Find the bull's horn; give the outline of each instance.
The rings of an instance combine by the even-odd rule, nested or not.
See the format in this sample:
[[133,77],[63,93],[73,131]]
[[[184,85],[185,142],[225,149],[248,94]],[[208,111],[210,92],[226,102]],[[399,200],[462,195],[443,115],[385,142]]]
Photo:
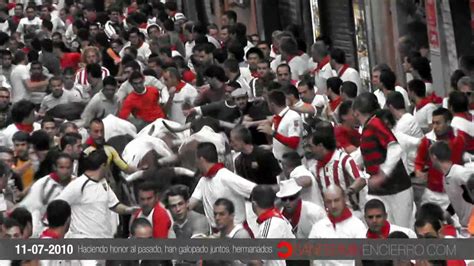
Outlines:
[[171,164],[178,161],[178,155],[174,154],[173,155],[161,158],[162,159],[158,159],[158,164],[161,165],[166,165]]
[[154,132],[155,128],[155,125],[152,125],[148,133],[149,136],[152,136]]
[[219,123],[220,127],[228,129],[232,129],[236,127],[236,124],[220,120],[219,119]]
[[183,167],[173,167],[174,171],[176,175],[182,175],[190,177],[194,177],[195,173],[191,170]]
[[127,183],[130,183],[141,178],[142,177],[144,172],[143,170],[139,170],[132,174],[128,175],[125,179]]
[[191,123],[186,123],[185,125],[178,127],[172,127],[169,125],[164,121],[162,121],[163,125],[171,132],[176,133],[182,132],[188,129],[190,129],[191,125]]

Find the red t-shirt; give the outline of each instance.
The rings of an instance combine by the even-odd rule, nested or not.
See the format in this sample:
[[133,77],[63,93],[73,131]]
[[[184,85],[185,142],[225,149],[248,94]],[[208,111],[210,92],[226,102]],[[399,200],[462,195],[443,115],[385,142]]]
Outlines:
[[126,120],[131,113],[136,117],[146,122],[152,122],[159,118],[165,118],[165,115],[159,104],[159,100],[160,96],[157,88],[151,86],[147,86],[145,94],[138,94],[134,91],[128,95],[124,102],[121,111],[120,109],[119,117]]
[[79,68],[79,64],[81,60],[81,55],[80,53],[76,53],[72,52],[74,53],[64,53],[62,59],[61,57],[60,64],[62,69],[69,68],[69,67],[74,69],[75,71]]

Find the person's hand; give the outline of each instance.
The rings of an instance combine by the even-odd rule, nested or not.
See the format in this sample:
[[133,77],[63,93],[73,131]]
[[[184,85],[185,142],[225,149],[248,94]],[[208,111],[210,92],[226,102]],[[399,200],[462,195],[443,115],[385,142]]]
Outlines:
[[175,95],[176,91],[176,87],[174,86],[170,88],[168,88],[168,90],[169,96],[172,97]]
[[199,95],[200,94],[204,93],[209,90],[210,90],[210,86],[208,85],[204,85],[198,88]]
[[189,109],[183,109],[183,113],[185,117],[186,117],[195,113],[196,113],[196,112],[195,108],[191,108]]
[[257,128],[258,131],[265,134],[269,135],[273,135],[273,131],[272,127],[270,123],[262,123],[264,124],[260,124]]
[[372,190],[378,190],[381,186],[384,181],[385,183],[385,181],[387,177],[383,171],[378,171],[380,172],[376,174],[371,176],[370,177],[368,181],[368,188]]
[[254,120],[248,115],[244,115],[243,120],[245,122],[250,122]]
[[128,214],[132,214],[141,209],[139,206],[129,206],[126,210],[126,211]]

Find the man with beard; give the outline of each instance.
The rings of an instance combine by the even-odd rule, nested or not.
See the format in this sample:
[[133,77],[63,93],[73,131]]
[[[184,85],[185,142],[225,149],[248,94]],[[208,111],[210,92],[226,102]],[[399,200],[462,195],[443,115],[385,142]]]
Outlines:
[[89,124],[91,120],[95,117],[105,117],[110,114],[116,115],[119,106],[118,101],[118,96],[116,95],[117,87],[117,82],[113,76],[109,76],[104,78],[102,83],[103,87],[101,91],[95,95],[94,95],[85,108],[81,116],[82,123],[85,125]]
[[40,106],[39,113],[44,114],[49,110],[60,104],[65,104],[73,102],[78,101],[73,92],[63,89],[63,83],[62,78],[58,76],[53,76],[49,81],[49,85],[51,93],[44,97],[42,101]]
[[30,76],[29,83],[37,83],[42,84],[44,81],[45,86],[27,86],[27,94],[32,102],[38,107],[41,103],[42,99],[45,97],[47,88],[49,84],[48,80],[50,76],[48,76],[43,73],[43,66],[39,61],[34,61],[30,63]]
[[73,158],[68,154],[62,153],[57,156],[53,166],[53,172],[41,178],[32,185],[29,192],[18,205],[24,207],[32,213],[33,221],[33,236],[34,238],[38,237],[45,228],[42,222],[42,220],[46,212],[47,205],[58,196],[67,184],[71,181],[73,166]]

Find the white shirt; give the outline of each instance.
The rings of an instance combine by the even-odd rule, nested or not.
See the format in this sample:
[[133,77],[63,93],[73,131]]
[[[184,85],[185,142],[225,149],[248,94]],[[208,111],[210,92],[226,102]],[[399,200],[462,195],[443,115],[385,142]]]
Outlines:
[[[367,229],[364,223],[353,215],[351,217],[345,220],[335,224],[334,227],[332,223],[327,217],[314,224],[309,236],[310,239],[319,239],[354,238],[366,238],[366,233]],[[352,260],[330,260],[332,261],[315,260],[312,265],[332,265],[336,266],[345,265],[355,265],[355,262]]]
[[252,190],[256,184],[245,179],[237,175],[225,168],[221,168],[213,178],[203,176],[199,181],[192,195],[192,197],[202,202],[203,204],[205,214],[211,226],[216,227],[213,210],[215,201],[220,198],[226,198],[232,201],[235,207],[235,211],[234,224],[241,224],[246,220],[245,199],[249,198]]
[[396,123],[395,128],[394,126],[394,131],[403,133],[410,136],[418,138],[422,138],[424,136],[423,132],[418,124],[418,123],[414,116],[409,113],[406,113],[402,115],[402,116]]
[[70,228],[68,234],[68,238],[113,238],[114,229],[112,225],[110,209],[118,205],[119,201],[104,177],[99,181],[92,180],[84,174],[73,180],[61,193],[57,199],[62,199],[69,203],[72,211]]
[[[13,148],[13,143],[12,138],[15,133],[19,131],[15,124],[10,124],[10,125],[6,127],[2,132],[1,130],[0,138],[2,138],[2,140],[0,140],[4,143],[0,143],[0,145],[2,145],[8,148]],[[33,131],[39,130],[41,129],[41,125],[40,124],[35,122],[34,124],[33,122]]]
[[[296,238],[292,231],[292,227],[290,223],[284,218],[272,217],[260,223],[258,228],[258,232],[256,236],[257,239],[289,239]],[[283,260],[263,260],[263,265],[268,266],[275,266],[286,265],[286,262]]]
[[[403,87],[399,86],[395,86],[395,91],[401,93],[404,99],[405,109],[408,110],[410,105],[410,102],[409,97],[407,92]],[[381,108],[385,107],[386,99],[385,95],[381,89],[377,89],[373,94],[377,97],[378,102]]]
[[419,144],[421,143],[422,138],[414,137],[398,131],[392,130],[392,131],[399,143],[402,149],[402,153],[401,158],[406,169],[408,174],[411,174],[414,170],[415,165],[415,161]]
[[29,70],[27,66],[22,64],[19,64],[13,68],[10,79],[12,88],[11,93],[11,99],[12,103],[15,103],[23,99],[29,99],[29,93],[26,88],[25,83],[26,80],[30,79],[30,74]]
[[32,32],[34,33],[41,29],[42,21],[39,17],[34,17],[34,19],[32,20],[30,20],[26,17],[22,18],[21,17],[19,24],[17,28],[17,32],[21,34],[21,36],[25,36],[23,35],[27,32]]
[[80,102],[79,100],[74,93],[74,92],[66,90],[63,89],[63,94],[58,98],[55,97],[51,94],[49,94],[43,98],[43,99],[40,106],[40,112],[46,112],[58,105],[63,104],[75,102]]
[[419,110],[415,107],[414,112],[413,114],[421,129],[423,130],[427,130],[432,122],[432,115],[433,111],[437,108],[435,104],[431,103],[428,103]]
[[338,75],[340,75],[340,79],[344,82],[345,81],[350,81],[354,82],[357,86],[357,93],[358,95],[365,91],[365,90],[362,86],[360,76],[357,70],[353,68],[349,67],[344,71],[344,72],[341,76],[338,70]]
[[[335,76],[332,68],[329,62],[328,62],[321,66],[321,67],[319,71],[314,71],[315,85],[317,88],[319,94],[325,94],[327,90],[327,79],[328,79]],[[317,65],[311,58],[310,61],[314,67],[310,69],[313,69],[317,67]]]
[[302,188],[301,193],[301,198],[303,201],[307,201],[315,204],[322,207],[324,206],[321,192],[317,184],[316,180],[314,176],[304,165],[300,165],[294,169],[293,170],[290,174],[290,178],[296,179],[303,176],[307,176],[311,177],[311,186]]
[[[149,45],[147,42],[143,42],[143,43],[137,50],[137,59],[142,62],[145,63],[146,63],[149,57],[152,53],[150,49]],[[121,58],[122,57],[125,55],[125,50],[126,48],[131,46],[131,42],[127,42],[123,47],[119,54]]]
[[11,30],[9,26],[9,22],[10,21],[6,20],[2,23],[0,23],[0,31],[5,33],[9,36],[10,36]]
[[[306,239],[308,238],[314,224],[327,216],[325,210],[321,207],[315,203],[303,200],[302,203],[302,207],[298,225],[293,229],[293,233],[295,233],[296,238],[302,239]],[[295,231],[296,228],[296,232]]]
[[[303,124],[301,116],[295,111],[289,109],[288,106],[279,113],[279,117],[283,117],[277,129],[275,129],[275,125],[273,123],[272,128],[273,130],[287,137],[299,137],[300,139],[299,144],[296,150],[301,156],[303,154],[302,141]],[[280,142],[273,136],[273,153],[277,160],[281,161],[284,154],[294,150]]]
[[179,92],[175,93],[171,107],[170,113],[169,114],[170,120],[178,122],[182,124],[184,124],[186,120],[186,118],[183,113],[182,107],[185,102],[189,103],[190,107],[193,104],[195,99],[198,95],[198,93],[196,89],[191,85],[189,83],[185,83],[185,84]]
[[307,65],[303,59],[302,60],[301,56],[295,56],[292,58],[286,63],[290,66],[291,72],[291,79],[293,80],[297,80],[301,79],[299,77],[303,75],[307,70]]
[[445,190],[448,195],[450,202],[459,218],[459,221],[462,226],[467,227],[474,205],[465,201],[462,195],[463,191],[462,186],[467,184],[470,177],[473,172],[465,167],[454,164],[451,168],[447,174],[444,178],[444,186]]
[[64,186],[57,182],[48,175],[34,182],[25,198],[18,204],[27,209],[32,215],[32,219],[33,231],[32,238],[38,238],[45,229],[46,229],[42,222],[42,220],[46,212],[47,205],[57,197],[61,193],[64,188]]

